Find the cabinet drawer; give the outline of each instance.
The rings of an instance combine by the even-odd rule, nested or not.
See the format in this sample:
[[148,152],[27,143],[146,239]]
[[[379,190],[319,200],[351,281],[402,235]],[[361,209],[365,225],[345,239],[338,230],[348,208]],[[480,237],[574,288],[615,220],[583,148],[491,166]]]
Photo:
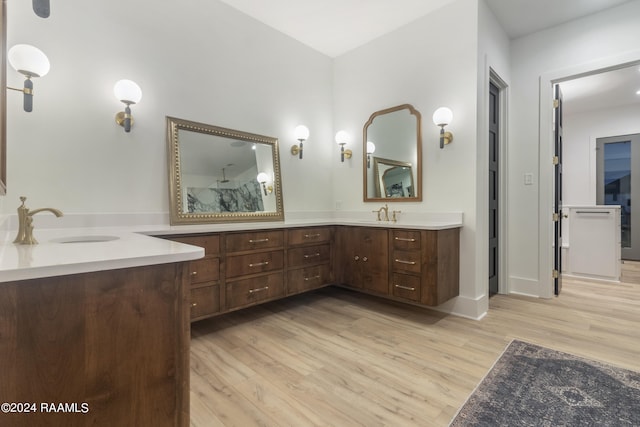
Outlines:
[[283,250],[274,251],[232,256],[226,257],[226,277],[229,278],[245,275],[267,272],[282,269],[284,257]]
[[420,231],[414,230],[415,231],[401,230],[393,230],[391,239],[392,239],[393,248],[401,250],[419,250],[421,247],[421,238]]
[[205,249],[205,256],[210,255],[218,255],[220,252],[220,235],[217,234],[213,235],[207,235],[187,236],[171,237],[171,240],[178,242],[192,245],[201,247]]
[[193,319],[217,313],[220,311],[220,286],[218,285],[204,287],[190,290],[190,317]]
[[328,264],[322,265],[287,271],[287,288],[288,294],[293,294],[317,288],[329,284],[331,280],[330,269]]
[[294,229],[288,231],[288,244],[293,246],[298,245],[327,242],[331,241],[331,229],[328,227],[320,227],[318,228],[314,228]]
[[421,273],[421,251],[410,251],[394,250],[392,256],[392,267],[393,271],[404,271],[416,273]]
[[419,276],[414,276],[402,274],[394,273],[392,281],[392,293],[394,296],[414,301],[420,301],[421,280]]
[[284,285],[283,280],[284,276],[282,272],[278,273],[260,276],[226,283],[226,301],[228,309],[240,307],[256,303],[265,300],[284,296]]
[[312,246],[290,249],[288,252],[288,267],[302,267],[322,263],[329,262],[330,258],[330,248],[329,243],[325,245]]
[[252,250],[257,250],[283,247],[284,237],[283,231],[278,230],[276,231],[264,231],[249,233],[228,234],[226,238],[226,249],[227,253],[232,252],[236,252]]
[[198,283],[214,281],[218,281],[220,277],[220,260],[216,257],[206,257],[201,259],[191,261],[189,275],[190,273],[191,283]]

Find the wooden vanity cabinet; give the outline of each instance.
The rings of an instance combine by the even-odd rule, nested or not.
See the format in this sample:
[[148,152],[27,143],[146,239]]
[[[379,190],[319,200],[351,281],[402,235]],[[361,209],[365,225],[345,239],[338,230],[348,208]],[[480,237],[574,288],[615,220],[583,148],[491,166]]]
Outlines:
[[191,320],[196,320],[208,317],[221,312],[223,298],[221,282],[221,262],[220,258],[221,250],[221,246],[220,241],[222,237],[218,234],[201,234],[203,235],[172,236],[170,240],[202,247],[205,251],[205,256],[201,259],[190,261],[189,266],[190,288],[190,316]]
[[224,233],[225,261],[225,310],[229,311],[282,297],[285,293],[284,274],[284,230],[268,230],[267,231],[228,233]]
[[390,229],[391,295],[396,299],[404,300],[430,306],[439,305],[459,294],[459,229],[435,230],[414,230]]
[[314,228],[303,228],[287,230],[287,295],[290,295],[315,289],[332,284],[333,278],[331,271],[331,266],[333,231],[333,227],[318,227]]
[[356,227],[346,226],[344,227],[337,227],[335,240],[336,244],[336,255],[334,266],[337,282],[347,286],[362,289],[369,292],[382,295],[389,295],[389,268],[388,229],[369,227]]
[[320,226],[269,230],[212,233],[166,237],[172,240],[203,247],[205,251],[205,258],[189,262],[191,321],[198,320],[257,304],[335,284],[391,299],[420,305],[437,306],[459,294],[459,229],[427,230],[356,226]]
[[[15,402],[29,408],[26,402],[35,405],[28,413],[0,413],[0,426],[25,427],[41,426],[54,427],[85,426],[105,427],[124,426],[189,427],[189,364],[188,263],[179,262],[0,283],[0,359],[2,366],[0,393],[3,402]],[[53,404],[72,407],[70,411],[43,411],[41,404]]]
[[416,230],[393,228],[386,229],[378,228],[344,226],[337,227],[335,241],[336,253],[334,269],[339,284],[393,299],[422,305],[433,306],[439,305],[459,294],[459,229],[433,230]]

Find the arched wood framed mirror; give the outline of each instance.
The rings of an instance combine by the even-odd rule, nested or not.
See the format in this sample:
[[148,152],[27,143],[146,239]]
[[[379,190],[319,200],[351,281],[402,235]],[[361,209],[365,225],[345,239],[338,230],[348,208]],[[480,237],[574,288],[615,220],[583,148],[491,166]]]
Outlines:
[[405,104],[375,112],[371,115],[364,127],[363,134],[363,201],[368,202],[413,202],[422,200],[422,162],[421,115],[411,104]]

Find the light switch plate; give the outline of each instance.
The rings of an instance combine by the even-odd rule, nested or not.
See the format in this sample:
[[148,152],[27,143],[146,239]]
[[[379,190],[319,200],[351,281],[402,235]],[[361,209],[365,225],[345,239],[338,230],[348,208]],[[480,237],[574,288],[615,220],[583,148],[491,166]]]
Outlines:
[[533,174],[531,173],[525,173],[524,176],[524,184],[527,185],[532,185],[533,183]]

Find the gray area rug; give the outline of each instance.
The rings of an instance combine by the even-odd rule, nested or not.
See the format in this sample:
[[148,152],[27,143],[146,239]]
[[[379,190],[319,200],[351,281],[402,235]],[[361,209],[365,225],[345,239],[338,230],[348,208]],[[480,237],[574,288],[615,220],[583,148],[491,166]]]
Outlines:
[[622,369],[520,341],[513,340],[491,370],[472,394],[451,423],[452,427],[471,426],[640,426],[640,373]]

